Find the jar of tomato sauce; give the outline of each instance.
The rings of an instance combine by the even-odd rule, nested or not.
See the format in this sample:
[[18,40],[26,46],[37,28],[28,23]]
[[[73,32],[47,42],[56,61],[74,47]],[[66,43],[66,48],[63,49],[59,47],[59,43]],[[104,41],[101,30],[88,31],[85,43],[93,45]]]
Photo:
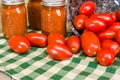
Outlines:
[[41,9],[42,5],[41,4],[42,0],[29,0],[27,8],[28,10],[28,19],[30,28],[36,30],[40,30],[41,28],[41,20],[40,22],[41,18]]
[[51,33],[58,33],[64,35],[65,35],[66,31],[66,11],[65,4],[65,0],[43,0],[42,3],[41,18],[41,30],[44,34],[49,35]]
[[24,0],[2,0],[2,6],[1,15],[2,27],[2,31],[6,39],[7,37],[7,39],[14,35],[24,35],[25,34],[27,29],[26,26],[26,10],[24,4]]

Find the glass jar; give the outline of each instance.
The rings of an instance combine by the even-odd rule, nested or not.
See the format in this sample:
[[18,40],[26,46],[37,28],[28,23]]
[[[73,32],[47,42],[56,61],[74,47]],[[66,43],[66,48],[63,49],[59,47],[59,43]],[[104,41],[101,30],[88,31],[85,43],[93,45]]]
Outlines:
[[41,17],[41,30],[44,34],[49,35],[51,33],[58,33],[64,35],[65,35],[66,31],[66,11],[65,4],[65,0],[43,0],[42,4]]
[[41,3],[42,0],[29,0],[27,8],[28,10],[28,17],[29,27],[32,29],[36,30],[40,30],[41,28],[41,6],[42,8]]
[[2,0],[2,7],[1,14],[2,28],[3,35],[4,35],[6,39],[7,37],[7,39],[14,35],[24,35],[25,34],[27,29],[26,28],[26,10],[24,4],[24,0],[14,0],[16,1],[12,0]]

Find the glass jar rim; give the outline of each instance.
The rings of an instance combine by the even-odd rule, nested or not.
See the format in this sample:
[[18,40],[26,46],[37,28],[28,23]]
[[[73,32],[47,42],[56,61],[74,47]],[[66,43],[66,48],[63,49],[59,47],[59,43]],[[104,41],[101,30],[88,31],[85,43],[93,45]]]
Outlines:
[[24,4],[25,2],[25,0],[2,0],[1,3],[1,4],[8,5],[13,5],[20,4]]
[[65,0],[50,0],[52,1],[48,0],[43,0],[42,3],[42,5],[49,6],[61,6],[65,5]]

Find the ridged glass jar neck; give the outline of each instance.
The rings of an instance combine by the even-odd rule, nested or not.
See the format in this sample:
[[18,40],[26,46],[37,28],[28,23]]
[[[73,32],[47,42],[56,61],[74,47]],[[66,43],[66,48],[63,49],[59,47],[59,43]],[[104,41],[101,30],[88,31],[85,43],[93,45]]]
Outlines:
[[42,3],[42,5],[47,6],[61,6],[65,5],[65,0],[43,0]]
[[13,5],[20,4],[24,4],[25,2],[25,0],[2,0],[1,3],[5,5]]

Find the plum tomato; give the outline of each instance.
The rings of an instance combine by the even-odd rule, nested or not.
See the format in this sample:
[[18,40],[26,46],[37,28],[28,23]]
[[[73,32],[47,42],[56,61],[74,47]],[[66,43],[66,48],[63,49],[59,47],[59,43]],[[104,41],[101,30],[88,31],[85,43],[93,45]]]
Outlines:
[[85,22],[85,28],[89,30],[94,32],[98,32],[102,31],[106,29],[106,24],[103,20],[96,18],[88,18]]
[[26,34],[25,38],[26,37],[30,42],[31,46],[43,47],[47,45],[47,36],[45,34],[34,32],[33,32]]
[[66,41],[64,36],[58,33],[50,33],[48,36],[48,44],[56,42],[58,42],[62,44],[66,44]]
[[56,60],[65,60],[70,58],[74,55],[73,54],[70,48],[67,46],[63,44],[56,42],[55,43],[49,44],[47,47],[47,52],[50,57]]
[[107,39],[112,39],[113,40],[115,38],[116,32],[113,31],[109,29],[107,29],[103,31],[96,34],[98,37],[100,41]]
[[84,25],[87,18],[87,16],[83,14],[79,15],[78,15],[74,18],[73,23],[74,27],[78,30],[83,30],[84,29]]
[[96,55],[96,54],[100,49],[100,42],[98,38],[95,33],[91,31],[86,30],[82,33],[81,38],[81,46],[85,54],[91,57]]
[[83,3],[79,8],[79,14],[84,14],[88,16],[89,16],[94,13],[94,12],[96,9],[96,3],[95,3],[92,1],[87,1]]
[[107,28],[114,31],[114,32],[118,32],[116,31],[120,30],[120,22],[116,22],[114,23],[110,26]]
[[116,33],[115,38],[115,39],[120,45],[120,31],[119,29]]
[[114,52],[116,57],[117,55],[118,54],[120,50],[120,46],[119,43],[116,42],[112,40],[108,39],[107,40],[103,40],[101,43],[101,47],[108,47],[112,49]]
[[114,19],[113,19],[112,15],[111,15],[108,13],[98,13],[91,15],[91,18],[95,18],[93,17],[98,18],[104,21],[105,21],[105,22],[107,25],[108,26],[112,25],[114,23]]
[[80,39],[81,38],[76,37],[78,36],[73,35],[69,37],[68,37],[66,41],[67,46],[71,49],[73,53],[77,53],[80,49],[80,44],[81,46]]
[[[116,43],[117,41],[120,45],[120,31],[119,29],[116,33],[115,37]],[[120,56],[120,51],[118,54],[119,58]]]
[[8,44],[11,49],[17,53],[20,54],[26,53],[30,48],[30,42],[24,37],[19,35],[15,35],[13,36],[9,39],[8,40]]
[[115,61],[115,56],[114,52],[111,48],[107,47],[103,47],[105,48],[101,48],[99,52],[97,54],[96,59],[97,57],[97,61],[100,65],[104,66],[108,66],[112,65]]

